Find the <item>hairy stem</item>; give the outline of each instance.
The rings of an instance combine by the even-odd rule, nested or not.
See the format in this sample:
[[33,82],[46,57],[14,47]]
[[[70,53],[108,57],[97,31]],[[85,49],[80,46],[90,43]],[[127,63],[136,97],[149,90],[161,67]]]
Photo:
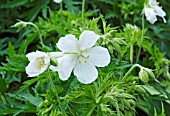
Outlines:
[[61,104],[60,99],[59,97],[56,89],[50,74],[49,68],[48,70],[48,77],[50,81],[51,85],[51,86],[56,96],[57,100],[57,101],[59,105],[59,107],[63,114],[65,116],[65,112],[64,112],[62,107],[60,105]]
[[40,39],[40,43],[44,49],[44,44],[42,38],[39,28],[34,24],[30,22],[27,22],[27,24],[31,25],[36,28],[37,31]]
[[130,62],[133,63],[133,45],[130,45]]
[[124,81],[127,77],[133,70],[134,68],[139,67],[141,68],[142,67],[138,64],[134,64],[125,75],[122,79],[121,81]]

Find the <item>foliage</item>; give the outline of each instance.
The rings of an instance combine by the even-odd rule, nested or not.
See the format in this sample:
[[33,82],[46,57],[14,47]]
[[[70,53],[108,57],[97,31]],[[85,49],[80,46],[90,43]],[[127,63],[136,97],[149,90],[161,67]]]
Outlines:
[[[167,24],[162,24],[161,21],[153,25],[145,22],[145,29],[142,28],[142,17],[140,16],[143,6],[143,0],[127,0],[121,1],[117,0],[113,2],[112,0],[86,0],[86,10],[84,20],[85,26],[83,26],[81,10],[81,6],[82,2],[77,0],[63,0],[63,9],[60,9],[60,5],[56,4],[49,0],[13,0],[11,1],[0,1],[1,17],[1,28],[0,53],[1,57],[0,74],[0,94],[1,98],[0,103],[0,115],[31,115],[50,116],[61,115],[86,116],[95,115],[100,116],[104,115],[125,116],[139,115],[160,116],[170,115],[168,109],[170,106],[170,77],[169,70],[170,62],[167,58],[169,55],[168,43],[170,39],[168,38],[169,32],[170,21],[168,20]],[[30,52],[38,50],[44,51],[46,52],[57,51],[56,44],[60,38],[68,34],[73,34],[79,37],[80,33],[85,29],[93,31],[102,36],[101,37],[97,44],[106,47],[109,51],[112,57],[111,62],[106,68],[98,68],[99,72],[99,76],[97,80],[91,84],[87,85],[81,84],[73,74],[71,76],[66,82],[59,79],[58,74],[48,70],[37,77],[33,78],[29,78],[25,73],[25,68],[28,63],[28,61],[25,55]],[[42,47],[39,39],[39,33],[33,26],[29,25],[22,28],[19,33],[16,33],[16,28],[8,28],[16,22],[16,19],[21,19],[27,21],[36,21],[35,25],[37,26],[43,39],[45,47]],[[167,20],[169,15],[167,11],[169,7],[168,1],[162,0],[161,4],[167,13]],[[57,91],[57,96],[49,78],[50,76]],[[160,49],[166,51],[164,54],[156,45],[161,44]]]

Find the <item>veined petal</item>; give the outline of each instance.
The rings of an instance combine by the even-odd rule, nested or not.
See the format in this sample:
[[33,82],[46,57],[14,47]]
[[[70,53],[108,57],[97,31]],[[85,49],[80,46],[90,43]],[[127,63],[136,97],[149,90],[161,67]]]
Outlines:
[[61,51],[66,52],[77,52],[77,49],[78,41],[75,37],[74,35],[70,34],[68,35],[64,36],[66,37],[61,37],[58,42],[57,45],[57,46]]
[[68,54],[64,56],[63,56],[62,60],[59,62],[58,69],[59,78],[62,80],[67,80],[70,76],[73,69],[76,63],[76,55]]
[[161,7],[157,6],[153,6],[152,8],[153,8],[156,14],[157,15],[163,18],[164,23],[166,23],[166,21],[164,17],[165,15],[166,17],[166,14]]
[[82,51],[83,50],[90,48],[95,45],[96,41],[101,37],[92,31],[86,30],[85,30],[81,33],[79,41]]
[[144,9],[146,18],[151,24],[155,23],[157,20],[156,15],[154,11],[154,9],[146,7]]
[[93,48],[89,50],[88,55],[89,53],[89,60],[95,64],[95,66],[102,67],[103,67],[107,66],[110,62],[110,55],[107,49],[99,46],[95,47],[93,47]]
[[30,62],[26,68],[26,73],[27,73],[29,77],[34,77],[39,75],[40,74],[40,70],[42,70],[36,66],[36,61],[31,61],[33,62]]
[[91,83],[96,80],[98,76],[98,72],[96,68],[91,62],[87,61],[87,62],[82,64],[80,63],[76,64],[75,68],[74,69],[74,75],[78,77],[76,78],[82,83],[87,84]]

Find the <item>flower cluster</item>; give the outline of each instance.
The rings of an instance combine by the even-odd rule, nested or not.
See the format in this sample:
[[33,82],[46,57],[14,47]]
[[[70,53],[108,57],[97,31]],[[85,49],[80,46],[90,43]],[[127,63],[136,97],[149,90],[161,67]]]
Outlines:
[[149,22],[153,24],[157,21],[157,17],[155,16],[159,16],[162,17],[162,18],[165,24],[166,22],[166,21],[164,17],[166,16],[166,14],[162,9],[159,5],[158,7],[158,4],[156,0],[148,0],[148,3],[145,5],[144,10],[146,18]]
[[[46,53],[38,51],[30,53],[29,52],[26,56],[30,62],[26,68],[26,73],[31,77],[37,76],[45,71],[48,67],[53,71],[57,71],[61,80],[67,80],[70,76],[72,72],[73,71],[78,80],[82,83],[87,84],[91,83],[96,80],[98,76],[98,72],[96,68],[97,67],[103,67],[107,66],[110,62],[110,55],[107,49],[100,46],[93,47],[97,41],[100,37],[100,36],[93,32],[94,31],[84,30],[81,34],[79,40],[73,35],[71,34],[66,35],[65,37],[61,37],[58,42],[57,45],[58,49],[62,51],[60,52],[56,52]],[[56,64],[55,65],[49,62],[52,61]]]

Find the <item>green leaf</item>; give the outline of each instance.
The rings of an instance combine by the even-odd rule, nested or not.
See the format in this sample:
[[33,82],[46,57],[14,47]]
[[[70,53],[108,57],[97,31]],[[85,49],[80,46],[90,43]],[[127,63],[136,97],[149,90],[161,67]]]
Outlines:
[[29,0],[13,0],[9,2],[7,2],[7,3],[0,6],[0,8],[12,8],[21,6],[27,3]]
[[142,85],[143,88],[148,92],[149,92],[150,95],[160,95],[161,93],[152,86],[146,85]]
[[42,78],[44,77],[42,76],[41,75],[37,77],[26,81],[23,83],[24,85],[20,87],[20,88],[18,92],[15,94],[17,95],[28,88],[28,87]]
[[4,78],[3,80],[0,76],[0,93],[5,93],[7,88],[7,84],[6,83]]

